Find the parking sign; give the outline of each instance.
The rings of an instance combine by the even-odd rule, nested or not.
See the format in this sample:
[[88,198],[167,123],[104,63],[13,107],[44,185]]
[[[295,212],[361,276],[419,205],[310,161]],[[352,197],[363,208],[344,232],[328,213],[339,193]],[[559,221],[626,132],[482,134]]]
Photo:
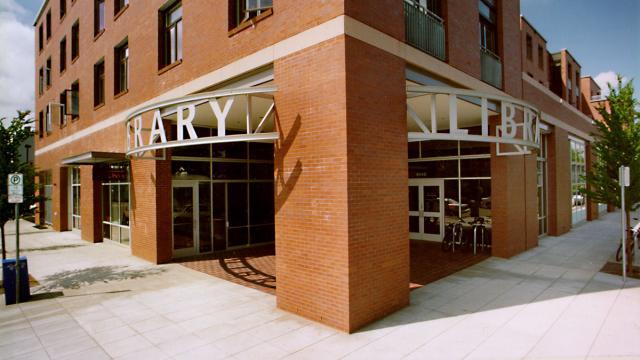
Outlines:
[[8,203],[23,203],[23,174],[17,173],[13,173],[8,175]]

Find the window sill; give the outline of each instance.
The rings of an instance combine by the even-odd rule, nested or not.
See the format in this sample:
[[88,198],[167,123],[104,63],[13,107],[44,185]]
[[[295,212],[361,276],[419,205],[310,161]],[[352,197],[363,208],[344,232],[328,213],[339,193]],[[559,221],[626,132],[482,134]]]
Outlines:
[[105,102],[104,101],[96,105],[95,104],[93,110],[95,111],[101,108],[105,105]]
[[273,14],[273,10],[274,9],[270,8],[259,15],[253,18],[247,20],[241,23],[234,28],[228,31],[228,37],[231,37],[244,30],[250,27],[255,27],[257,23],[270,16]]
[[114,99],[117,99],[123,96],[128,93],[128,89],[124,90],[114,95]]
[[71,64],[73,64],[78,60],[79,56],[78,54],[76,57],[75,57],[71,60]]
[[74,116],[71,118],[71,122],[75,122],[79,120],[79,116]]
[[182,59],[180,59],[170,64],[165,66],[162,68],[158,70],[157,75],[160,75],[176,67],[182,63]]
[[59,23],[62,23],[66,17],[66,13],[61,17],[59,19]]
[[128,10],[129,4],[127,4],[119,10],[114,16],[113,20],[114,22],[120,17],[122,13],[124,13],[127,8]]
[[66,68],[63,69],[59,71],[59,77],[61,77],[66,72]]
[[99,33],[94,34],[94,38],[93,40],[94,42],[98,40],[105,31],[105,29],[103,29],[98,32]]

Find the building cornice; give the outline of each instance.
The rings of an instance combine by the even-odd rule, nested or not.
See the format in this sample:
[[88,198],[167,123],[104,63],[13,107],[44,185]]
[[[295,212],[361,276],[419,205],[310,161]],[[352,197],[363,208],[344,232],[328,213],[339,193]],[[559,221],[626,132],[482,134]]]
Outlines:
[[522,75],[522,80],[533,86],[537,89],[542,92],[553,100],[559,103],[572,112],[577,115],[580,119],[591,125],[594,121],[574,107],[570,105],[557,95],[534,79],[534,78],[523,72]]
[[38,21],[47,5],[49,1],[50,0],[44,0],[34,20],[33,26],[35,27],[36,26]]

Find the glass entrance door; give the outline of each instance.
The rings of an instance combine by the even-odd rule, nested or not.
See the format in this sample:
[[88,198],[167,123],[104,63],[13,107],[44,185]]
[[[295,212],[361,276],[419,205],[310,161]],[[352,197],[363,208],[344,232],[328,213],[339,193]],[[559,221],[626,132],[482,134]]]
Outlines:
[[196,254],[196,246],[198,235],[199,226],[198,189],[197,182],[182,182],[178,184],[173,183],[173,203],[172,207],[173,231],[173,253],[174,257],[185,256]]
[[444,230],[444,204],[443,183],[443,179],[409,179],[409,217],[410,239],[421,240],[442,241]]

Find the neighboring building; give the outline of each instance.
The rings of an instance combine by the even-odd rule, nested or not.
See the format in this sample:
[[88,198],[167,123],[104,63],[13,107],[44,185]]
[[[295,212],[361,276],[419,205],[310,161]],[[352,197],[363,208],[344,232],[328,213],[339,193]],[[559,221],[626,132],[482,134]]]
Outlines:
[[115,241],[130,247],[132,254],[158,264],[175,258],[274,242],[277,256],[277,299],[278,307],[350,332],[409,304],[409,239],[441,241],[447,223],[483,217],[490,231],[493,256],[510,257],[538,245],[538,236],[563,234],[579,223],[597,217],[597,209],[577,192],[586,169],[593,125],[578,100],[580,67],[566,50],[550,56],[544,39],[521,17],[518,1],[374,1],[329,0],[313,7],[306,1],[281,0],[177,1],[93,1],[46,0],[35,22],[38,131],[35,161],[51,199],[41,212],[56,231],[77,230],[86,241]]

